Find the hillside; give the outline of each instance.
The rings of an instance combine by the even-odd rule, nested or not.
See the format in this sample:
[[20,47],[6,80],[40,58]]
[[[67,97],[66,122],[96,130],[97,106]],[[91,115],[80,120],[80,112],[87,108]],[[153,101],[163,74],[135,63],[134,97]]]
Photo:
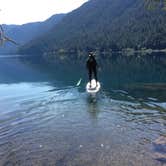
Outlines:
[[130,48],[139,49],[144,48],[161,49],[166,48],[166,18],[166,12],[159,7],[153,10],[148,10],[145,6],[145,1],[143,0],[90,0],[79,8],[70,13],[58,24],[51,31],[45,35],[27,44],[19,50],[21,53],[36,54],[36,53],[41,54],[51,52],[57,50],[73,51],[84,50],[89,51],[97,49],[101,51],[106,50],[120,50],[124,48]]
[[[21,45],[23,45],[28,42],[34,38],[35,38],[47,32],[48,31],[59,22],[60,22],[62,18],[63,18],[65,14],[56,14],[58,15],[54,15],[48,19],[42,22],[26,23],[28,24],[18,25],[3,25],[4,30],[7,36],[8,36],[16,41]],[[0,48],[0,53],[12,53],[16,51],[17,47],[14,45],[10,43],[5,43],[5,45],[4,46]]]

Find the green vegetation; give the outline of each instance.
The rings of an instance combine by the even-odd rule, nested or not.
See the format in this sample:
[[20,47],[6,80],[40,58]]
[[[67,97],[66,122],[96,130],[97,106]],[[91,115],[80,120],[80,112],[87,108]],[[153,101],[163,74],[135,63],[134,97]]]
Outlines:
[[145,0],[145,5],[148,9],[152,10],[156,10],[154,9],[158,8],[166,10],[166,0]]
[[92,51],[96,50],[100,52],[109,51],[119,51],[129,48],[135,50],[157,49],[158,50],[166,48],[166,11],[161,7],[157,7],[153,10],[148,10],[145,6],[146,0],[101,0],[91,0],[78,9],[70,13],[64,17],[62,21],[53,28],[50,32],[45,35],[30,42],[20,49],[20,53],[33,54],[40,54],[45,55],[50,54],[55,54],[55,52],[73,52]]

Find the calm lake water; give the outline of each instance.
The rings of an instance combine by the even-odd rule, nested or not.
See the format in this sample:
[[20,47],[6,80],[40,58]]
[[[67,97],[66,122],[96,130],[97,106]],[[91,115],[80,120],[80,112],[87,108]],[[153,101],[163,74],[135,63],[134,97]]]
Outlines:
[[[84,66],[73,61],[70,65],[68,62],[56,64],[50,64],[38,58],[15,56],[0,56],[0,165],[5,166],[15,166],[13,165],[27,166],[31,165],[68,166],[153,166],[166,164],[166,54],[154,54],[148,55],[132,55],[128,56],[120,55],[112,55],[108,56],[102,55],[103,59],[98,59],[99,65],[99,77],[102,87],[101,91],[97,95],[93,96],[86,93],[85,88],[87,80],[86,70]],[[79,87],[75,86],[81,77],[83,81]]]

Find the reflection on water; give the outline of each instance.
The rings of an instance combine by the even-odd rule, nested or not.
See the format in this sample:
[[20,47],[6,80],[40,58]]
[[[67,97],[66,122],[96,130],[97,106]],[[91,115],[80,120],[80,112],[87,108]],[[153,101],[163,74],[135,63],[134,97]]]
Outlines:
[[70,66],[70,70],[64,67],[62,71],[56,64],[57,70],[54,70],[54,66],[50,66],[42,63],[36,63],[40,61],[25,61],[17,57],[7,58],[0,58],[0,132],[0,165],[54,165],[58,166],[69,165],[103,166],[108,165],[136,165],[140,166],[149,165],[153,166],[165,164],[166,155],[165,151],[166,139],[165,133],[166,115],[165,76],[166,72],[164,56],[154,58],[148,55],[137,60],[133,57],[114,57],[104,62],[99,60],[102,67],[100,73],[100,78],[102,85],[102,90],[97,95],[90,95],[85,92],[85,86],[86,82],[85,80],[79,88],[75,86],[80,77],[86,80],[86,73],[82,71],[80,73],[78,66]]

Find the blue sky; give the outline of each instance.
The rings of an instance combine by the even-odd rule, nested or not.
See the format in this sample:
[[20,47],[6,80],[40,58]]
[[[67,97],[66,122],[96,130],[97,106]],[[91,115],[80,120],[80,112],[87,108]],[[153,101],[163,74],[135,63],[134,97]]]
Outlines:
[[84,3],[88,1],[89,0],[0,0],[0,24],[22,24],[30,22],[41,21],[45,20],[46,19],[54,14],[62,13],[66,13],[71,11],[77,8],[83,4]]

